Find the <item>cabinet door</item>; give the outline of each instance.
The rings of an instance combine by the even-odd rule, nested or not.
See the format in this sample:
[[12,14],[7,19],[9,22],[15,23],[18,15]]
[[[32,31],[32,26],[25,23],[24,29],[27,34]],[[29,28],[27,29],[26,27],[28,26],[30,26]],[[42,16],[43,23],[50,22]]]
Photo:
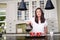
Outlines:
[[17,8],[17,2],[13,1],[9,1],[8,3],[7,1],[7,7],[6,11],[7,9],[6,20],[7,26],[6,24],[7,27],[6,32],[9,33],[16,33],[16,20]]

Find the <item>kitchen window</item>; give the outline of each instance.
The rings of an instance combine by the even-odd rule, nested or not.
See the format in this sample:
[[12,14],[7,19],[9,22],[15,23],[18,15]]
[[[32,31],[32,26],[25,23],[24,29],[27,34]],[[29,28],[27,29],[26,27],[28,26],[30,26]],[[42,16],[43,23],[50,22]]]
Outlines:
[[25,20],[28,20],[29,18],[29,2],[26,2],[26,6],[28,10],[25,11]]
[[44,0],[40,0],[40,8],[43,9],[44,9]]
[[36,16],[35,15],[35,10],[37,6],[36,2],[37,3],[36,1],[32,1],[32,17]]

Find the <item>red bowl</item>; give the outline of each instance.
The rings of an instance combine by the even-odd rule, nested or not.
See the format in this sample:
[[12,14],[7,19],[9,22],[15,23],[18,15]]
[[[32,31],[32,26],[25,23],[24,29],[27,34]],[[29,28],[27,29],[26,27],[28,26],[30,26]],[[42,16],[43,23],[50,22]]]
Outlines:
[[41,36],[41,32],[37,32],[36,35],[37,36]]
[[36,34],[34,32],[30,32],[30,36],[34,36]]

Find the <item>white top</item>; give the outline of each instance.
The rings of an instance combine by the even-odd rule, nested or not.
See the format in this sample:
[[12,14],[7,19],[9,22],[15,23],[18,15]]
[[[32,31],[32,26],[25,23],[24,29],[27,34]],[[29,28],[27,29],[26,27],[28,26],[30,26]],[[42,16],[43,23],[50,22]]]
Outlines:
[[43,23],[40,22],[40,20],[38,24],[36,23],[34,18],[32,18],[28,21],[31,21],[32,27],[33,27],[32,32],[36,32],[34,33],[39,32],[45,33],[44,32],[44,27],[47,27],[47,22],[46,21]]

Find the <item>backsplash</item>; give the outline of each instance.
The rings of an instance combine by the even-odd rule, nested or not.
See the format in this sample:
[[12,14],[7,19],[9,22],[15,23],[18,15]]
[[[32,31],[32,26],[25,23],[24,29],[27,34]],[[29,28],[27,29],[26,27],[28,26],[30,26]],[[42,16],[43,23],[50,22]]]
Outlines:
[[48,24],[48,31],[58,32],[58,20],[56,10],[49,10],[47,11],[46,9],[45,13],[45,17]]

